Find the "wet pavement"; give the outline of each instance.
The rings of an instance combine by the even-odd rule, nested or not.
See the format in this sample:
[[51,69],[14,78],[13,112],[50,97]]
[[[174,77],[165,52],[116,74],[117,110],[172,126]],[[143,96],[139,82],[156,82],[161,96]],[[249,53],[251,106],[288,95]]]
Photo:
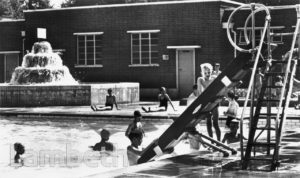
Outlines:
[[[126,104],[119,104],[120,111],[115,109],[111,111],[93,111],[90,106],[60,106],[38,107],[0,107],[0,116],[12,116],[23,117],[27,118],[30,117],[34,118],[37,117],[41,119],[43,118],[58,119],[104,119],[113,117],[117,119],[127,118],[132,117],[135,110],[139,110],[142,112],[143,118],[148,119],[175,119],[188,107],[179,105],[179,101],[172,101],[177,111],[174,111],[170,106],[167,111],[146,113],[142,111],[141,107],[144,106],[146,107],[151,106],[156,106],[159,104],[156,102],[143,101],[143,102],[134,103]],[[287,118],[299,118],[300,114],[300,110],[297,110],[290,106],[287,111]],[[220,118],[225,118],[223,112],[227,110],[227,106],[220,106],[219,108]],[[241,115],[242,111],[242,107],[239,108],[238,115]],[[272,111],[276,112],[277,111],[276,107],[272,107]],[[245,113],[249,113],[249,109],[248,107]],[[264,112],[265,108],[262,108],[262,112]]]

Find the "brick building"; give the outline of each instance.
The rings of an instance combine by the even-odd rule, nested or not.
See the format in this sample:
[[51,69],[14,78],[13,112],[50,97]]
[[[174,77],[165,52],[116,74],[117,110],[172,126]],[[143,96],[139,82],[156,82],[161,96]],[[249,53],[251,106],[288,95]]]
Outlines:
[[[180,98],[187,96],[200,73],[199,64],[206,62],[221,62],[221,70],[234,56],[233,47],[229,44],[224,26],[230,10],[225,9],[237,7],[241,3],[225,0],[209,0],[195,1],[176,1],[111,5],[75,7],[71,8],[25,11],[25,21],[0,22],[0,32],[1,36],[0,47],[0,82],[9,81],[10,70],[21,63],[22,51],[31,49],[32,44],[37,40],[37,29],[42,29],[46,31],[46,40],[50,42],[54,49],[61,52],[64,64],[69,67],[73,76],[82,82],[139,82],[141,89],[141,98],[155,97],[160,86],[165,86],[172,97]],[[10,52],[18,55],[13,64],[8,64]],[[239,29],[235,28],[238,36]],[[22,30],[25,37],[21,36]],[[4,36],[6,40],[2,40]]]

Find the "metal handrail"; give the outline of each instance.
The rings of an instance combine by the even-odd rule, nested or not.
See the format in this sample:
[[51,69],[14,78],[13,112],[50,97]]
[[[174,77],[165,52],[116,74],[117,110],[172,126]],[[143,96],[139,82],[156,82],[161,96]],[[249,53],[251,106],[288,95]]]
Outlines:
[[[280,114],[280,110],[282,109],[282,105],[285,89],[288,79],[288,74],[290,70],[292,58],[293,56],[293,52],[295,48],[295,45],[297,37],[299,32],[300,22],[300,4],[297,9],[297,21],[296,28],[294,33],[293,40],[291,46],[290,54],[288,60],[285,73],[284,81],[283,86],[281,90],[280,100],[278,108],[278,112],[277,112],[275,129],[276,131],[276,142],[278,145],[281,140],[281,134],[277,131],[280,131],[277,129],[280,129],[278,125]],[[279,149],[276,149],[276,152],[275,155],[277,159],[279,155],[278,150]],[[292,73],[291,79],[291,81],[294,74]],[[291,86],[289,89],[289,92],[291,92]],[[291,72],[296,72],[294,67],[293,69],[294,71]],[[286,100],[289,100],[289,98],[286,98]],[[285,103],[288,104],[288,102]],[[286,118],[281,118],[284,119]],[[293,83],[292,81],[291,83]],[[289,96],[288,94],[287,96]],[[286,108],[286,105],[285,106]]]
[[[246,52],[251,53],[252,51],[252,49],[244,49],[236,45],[234,41],[232,39],[230,34],[230,30],[229,30],[232,19],[233,15],[238,11],[244,8],[250,8],[250,10],[253,6],[253,4],[245,4],[235,9],[231,14],[228,19],[227,24],[227,36],[229,40],[229,41],[233,47],[241,52]],[[271,20],[270,13],[267,7],[262,4],[255,4],[255,6],[260,6],[260,8],[256,10],[257,12],[257,10],[262,11],[260,10],[265,10],[267,15],[266,16],[266,20]],[[247,34],[245,35],[244,35],[247,43],[248,44],[249,42]],[[244,34],[247,32],[246,28],[244,28]],[[248,20],[245,22],[248,22],[249,18]]]
[[263,43],[263,40],[265,36],[267,29],[267,27],[269,22],[270,21],[266,20],[262,36],[261,37],[260,43],[257,52],[253,68],[251,76],[249,85],[247,91],[247,92],[241,117],[240,121],[240,125],[241,143],[241,158],[243,159],[244,154],[243,151],[243,139],[242,141],[243,135],[243,121],[245,113],[245,109],[247,106],[247,105],[251,91],[254,81],[254,79],[258,63],[258,62],[260,55]]
[[233,15],[239,10],[246,7],[248,8],[252,7],[248,4],[244,4],[246,5],[243,5],[235,9],[231,14],[228,19],[227,24],[228,24],[227,27],[227,36],[229,41],[234,48],[241,52],[246,52],[251,53],[251,49],[245,49],[241,48],[235,44],[235,43],[232,39],[231,37],[229,28],[232,20]]
[[[263,10],[265,10],[265,11],[267,15],[266,14],[266,19],[270,20],[271,18],[269,9],[265,6],[261,4],[254,4],[257,5],[261,6],[260,8],[256,9],[253,13],[255,14]],[[247,28],[248,22],[252,16],[251,17],[251,13],[247,18],[244,25],[244,35],[246,43],[247,44],[249,44],[250,43],[247,32]]]

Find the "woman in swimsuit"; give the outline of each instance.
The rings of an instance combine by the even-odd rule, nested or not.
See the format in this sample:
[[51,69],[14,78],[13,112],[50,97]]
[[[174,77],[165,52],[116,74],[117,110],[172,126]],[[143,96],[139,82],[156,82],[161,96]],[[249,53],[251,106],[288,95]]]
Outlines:
[[152,112],[163,111],[167,111],[168,107],[168,103],[170,103],[174,111],[176,111],[176,110],[169,96],[166,91],[166,88],[165,87],[161,87],[160,90],[160,92],[158,96],[159,106],[157,107],[148,107],[148,109],[144,107],[142,107],[142,111],[143,110],[146,112]]

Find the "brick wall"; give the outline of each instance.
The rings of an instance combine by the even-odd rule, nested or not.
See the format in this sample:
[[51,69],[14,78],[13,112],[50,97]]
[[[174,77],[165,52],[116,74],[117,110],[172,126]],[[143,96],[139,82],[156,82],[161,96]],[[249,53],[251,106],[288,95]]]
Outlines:
[[[20,21],[0,21],[0,52],[16,51],[20,51],[21,52],[19,58],[19,63],[21,63],[22,55],[21,57],[22,51],[22,40],[21,31],[25,29],[25,24],[24,20]],[[0,83],[5,82],[4,77],[4,61],[5,57],[4,54],[0,54]]]
[[[199,75],[199,65],[204,62],[212,62],[219,61],[224,67],[232,58],[231,47],[227,41],[225,34],[221,27],[220,18],[220,2],[202,2],[194,3],[176,4],[146,5],[140,5],[120,7],[93,8],[47,11],[25,12],[27,30],[30,38],[27,42],[27,48],[30,48],[33,43],[36,39],[36,28],[40,27],[47,28],[47,33],[48,39],[55,49],[66,49],[63,60],[64,64],[68,66],[73,74],[83,69],[85,75],[82,80],[84,82],[139,82],[142,88],[156,88],[163,86],[170,88],[176,88],[176,61],[175,50],[169,50],[165,47],[169,45],[201,45],[202,48],[196,50],[196,79]],[[126,31],[133,30],[152,30],[159,29],[159,67],[128,67],[131,61],[130,56],[130,35]],[[104,55],[103,64],[104,68],[86,69],[73,68],[76,61],[76,39],[73,32],[96,32],[98,31],[104,32],[103,37],[103,51]],[[168,61],[163,61],[161,55],[166,54],[170,56]]]
[[4,62],[5,58],[4,54],[0,54],[0,81],[1,83],[5,82],[4,77]]
[[[176,45],[201,45],[201,49],[196,49],[195,78],[199,76],[200,71],[199,66],[201,63],[208,62],[212,63],[217,61],[221,63],[221,71],[233,58],[233,49],[229,43],[224,29],[221,28],[220,11],[220,2],[190,2],[186,3],[178,3],[154,5],[146,4],[123,6],[102,6],[90,8],[88,7],[83,8],[34,11],[25,12],[25,17],[26,21],[0,22],[0,34],[5,34],[1,36],[0,46],[0,50],[21,50],[22,46],[20,31],[26,28],[26,49],[30,50],[32,45],[36,40],[36,28],[47,28],[47,39],[52,45],[54,49],[65,49],[63,60],[64,64],[68,66],[73,75],[78,74],[77,78],[84,82],[139,82],[142,89],[156,89],[161,86],[169,88],[176,93],[176,51],[168,49],[165,47]],[[125,31],[132,30],[151,30],[154,29],[159,29],[159,67],[129,67],[130,61],[130,35]],[[98,31],[104,32],[103,37],[104,51],[103,68],[87,68],[83,69],[73,68],[76,63],[76,38],[72,33],[79,32],[96,32]],[[294,10],[282,10],[280,11],[272,11],[272,25],[282,25],[289,29],[296,23],[296,14]],[[285,43],[280,45],[281,49],[275,51],[274,57],[280,57],[290,46],[288,42],[292,38],[284,38]],[[244,11],[235,17],[236,26],[243,26],[247,12]],[[169,55],[169,60],[163,62],[162,55]],[[226,10],[224,14],[223,22],[227,19],[229,14]],[[264,18],[261,18],[257,24],[262,23]],[[298,69],[297,76],[300,74]]]
[[22,40],[21,31],[25,29],[25,21],[0,21],[0,32],[1,36],[0,45],[0,51],[22,51]]

